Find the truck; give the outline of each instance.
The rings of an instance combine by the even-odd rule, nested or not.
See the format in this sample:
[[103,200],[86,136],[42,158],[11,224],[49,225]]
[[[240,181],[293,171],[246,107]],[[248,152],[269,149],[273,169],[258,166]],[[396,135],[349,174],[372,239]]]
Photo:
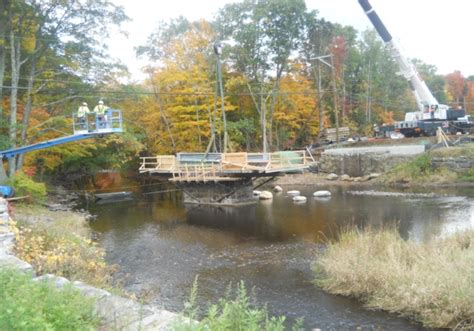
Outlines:
[[428,136],[435,135],[438,128],[442,128],[444,132],[449,134],[464,133],[470,133],[474,132],[474,123],[473,118],[466,114],[464,109],[454,109],[446,105],[440,104],[431,92],[411,61],[403,54],[400,46],[393,38],[368,0],[358,0],[360,5],[387,47],[392,56],[399,66],[401,75],[408,81],[412,92],[415,97],[418,111],[406,113],[404,121],[396,122],[393,127],[388,126],[386,130],[393,130],[401,133],[407,137],[415,137],[423,135]]

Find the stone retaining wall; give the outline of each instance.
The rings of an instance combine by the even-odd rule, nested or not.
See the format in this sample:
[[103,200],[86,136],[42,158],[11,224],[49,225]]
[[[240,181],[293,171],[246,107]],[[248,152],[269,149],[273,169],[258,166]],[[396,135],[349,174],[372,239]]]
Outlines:
[[474,157],[462,156],[457,157],[432,157],[432,164],[434,168],[447,168],[453,171],[460,172],[466,171],[470,169],[474,168]]
[[397,165],[412,160],[414,156],[391,155],[386,153],[371,153],[369,154],[350,154],[344,155],[339,154],[335,155],[331,154],[323,154],[319,161],[319,171],[325,173],[335,173],[339,175],[347,174],[352,177],[360,177],[368,175],[372,173],[383,173]]
[[15,237],[14,233],[10,231],[9,226],[10,219],[8,211],[8,202],[4,199],[0,197],[0,268],[8,267],[15,269],[31,274],[35,281],[47,280],[53,283],[58,288],[70,284],[87,296],[93,297],[97,300],[95,310],[98,316],[102,319],[104,327],[100,329],[113,330],[170,330],[173,322],[179,318],[178,314],[163,310],[151,305],[143,305],[129,299],[114,295],[107,291],[90,286],[81,282],[76,281],[72,282],[65,278],[47,274],[37,278],[32,266],[28,263],[17,258],[12,253]]
[[387,146],[356,147],[350,148],[338,148],[328,149],[322,153],[319,163],[319,171],[326,173],[334,173],[340,175],[346,174],[352,177],[360,177],[368,175],[372,173],[382,173],[397,165],[411,160],[418,155],[425,151],[425,145],[400,145],[392,146]]

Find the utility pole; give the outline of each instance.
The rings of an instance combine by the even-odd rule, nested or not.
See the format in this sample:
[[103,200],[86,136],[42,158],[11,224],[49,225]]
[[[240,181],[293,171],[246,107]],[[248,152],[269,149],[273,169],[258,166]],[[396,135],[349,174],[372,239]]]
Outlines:
[[228,140],[227,125],[226,120],[226,116],[224,104],[224,96],[222,80],[221,63],[220,57],[222,53],[222,47],[220,42],[216,41],[213,46],[214,52],[216,54],[217,60],[217,75],[220,93],[221,99],[221,106],[223,122],[224,137],[223,148],[223,153],[227,153]]
[[[339,143],[339,118],[338,114],[337,93],[337,85],[335,68],[333,64],[334,63],[332,54],[327,55],[319,56],[312,58],[309,59],[312,60],[317,60],[321,62],[331,68],[332,74],[332,81],[334,97],[334,106],[336,130],[336,142]],[[330,63],[325,60],[327,58],[331,58],[331,63]],[[317,87],[320,88],[320,85]]]

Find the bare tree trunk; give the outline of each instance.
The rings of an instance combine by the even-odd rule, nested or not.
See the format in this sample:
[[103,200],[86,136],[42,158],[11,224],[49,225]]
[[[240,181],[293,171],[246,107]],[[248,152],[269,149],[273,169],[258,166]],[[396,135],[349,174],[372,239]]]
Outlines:
[[6,25],[7,19],[7,15],[5,15],[5,10],[6,12],[8,6],[8,2],[4,0],[0,0],[0,124],[3,118],[3,91],[4,79],[5,69],[6,49],[5,44],[6,46],[6,31],[7,27]]
[[273,116],[276,105],[276,100],[279,90],[279,85],[284,68],[284,65],[283,65],[277,69],[277,74],[276,79],[272,92],[271,96],[272,96],[270,107],[270,110],[268,123],[269,145],[270,149],[272,148],[273,144]]
[[[27,91],[27,99],[24,111],[22,123],[21,134],[21,145],[26,145],[27,132],[29,125],[30,116],[32,108],[32,97],[33,92],[34,78],[36,74],[36,69],[37,57],[33,56],[31,64],[30,73],[28,78]],[[24,159],[24,154],[20,154],[17,160],[17,164],[16,168],[21,169],[23,165]]]
[[[16,147],[17,123],[17,102],[18,92],[19,76],[22,63],[21,62],[20,41],[15,36],[12,28],[10,31],[11,65],[11,83],[10,106],[9,136],[10,144],[12,148]],[[16,170],[16,166],[15,157],[13,157],[8,159],[9,167],[9,176],[12,177]]]
[[267,133],[266,130],[266,103],[264,100],[262,103],[263,93],[263,86],[260,86],[260,94],[259,98],[261,113],[261,121],[262,129],[263,149],[263,153],[267,153],[268,151]]

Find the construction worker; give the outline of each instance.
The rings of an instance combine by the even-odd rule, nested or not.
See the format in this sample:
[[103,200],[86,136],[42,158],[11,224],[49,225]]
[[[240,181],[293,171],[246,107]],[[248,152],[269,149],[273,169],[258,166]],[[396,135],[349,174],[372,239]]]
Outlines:
[[100,127],[104,128],[106,125],[107,119],[106,112],[108,109],[108,107],[104,105],[104,103],[101,99],[96,107],[95,105],[94,112],[95,113]]
[[90,111],[86,102],[83,102],[81,106],[78,108],[77,115],[77,121],[80,125],[82,129],[85,129],[85,125],[87,116],[90,112]]

